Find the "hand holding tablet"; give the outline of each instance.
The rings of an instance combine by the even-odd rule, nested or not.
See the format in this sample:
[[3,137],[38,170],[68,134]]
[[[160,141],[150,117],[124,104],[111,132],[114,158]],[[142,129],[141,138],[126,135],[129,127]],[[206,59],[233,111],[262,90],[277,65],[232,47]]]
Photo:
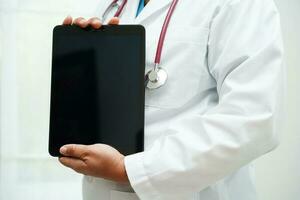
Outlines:
[[[94,29],[98,29],[101,28],[102,24],[99,18],[95,17],[91,18],[87,20],[85,18],[81,17],[77,18],[73,20],[74,19],[70,16],[67,16],[64,20],[63,25],[71,25],[73,24],[81,28],[87,28],[89,26]],[[119,18],[115,17],[114,17],[107,23],[110,25],[118,25],[119,23]]]
[[95,177],[103,178],[118,182],[125,183],[129,181],[127,175],[124,163],[124,156],[114,148],[108,145],[102,144],[96,144],[92,145],[66,145],[62,147],[60,151],[64,157],[60,157],[59,160],[61,163],[67,167],[74,169],[76,172]]
[[137,25],[124,25],[122,26],[103,26],[100,30],[88,29],[81,29],[75,26],[58,26],[54,29],[53,38],[53,51],[51,97],[49,151],[52,156],[62,156],[59,152],[60,147],[66,144],[81,144],[90,145],[98,143],[106,144],[112,146],[125,155],[143,151],[144,111],[145,35],[144,27]]

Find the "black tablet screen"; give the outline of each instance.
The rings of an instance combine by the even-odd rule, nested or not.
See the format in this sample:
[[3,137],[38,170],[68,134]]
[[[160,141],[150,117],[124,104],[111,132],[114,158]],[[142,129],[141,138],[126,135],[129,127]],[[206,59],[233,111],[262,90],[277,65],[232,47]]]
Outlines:
[[50,154],[54,156],[59,156],[59,148],[65,144],[89,144],[102,143],[110,145],[114,147],[122,153],[126,155],[142,151],[143,147],[144,121],[144,89],[145,49],[144,29],[140,26],[106,26],[100,30],[83,30],[77,27],[69,26],[59,26],[54,29],[53,44],[52,76],[51,91],[50,127],[49,150]]

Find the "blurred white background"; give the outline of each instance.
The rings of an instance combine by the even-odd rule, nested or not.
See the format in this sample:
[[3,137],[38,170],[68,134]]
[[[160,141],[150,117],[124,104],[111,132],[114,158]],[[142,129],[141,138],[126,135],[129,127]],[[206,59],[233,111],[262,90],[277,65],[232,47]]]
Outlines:
[[258,160],[256,164],[258,190],[261,200],[300,200],[300,118],[300,55],[300,0],[275,0],[281,13],[282,19],[282,24],[286,53],[286,62],[288,74],[287,87],[288,91],[287,108],[287,121],[285,131],[281,136],[281,144],[277,150]]
[[[81,176],[76,174],[71,171],[60,166],[56,159],[50,158],[47,152],[48,133],[51,53],[51,46],[52,28],[57,24],[61,23],[62,19],[68,14],[87,17],[97,15],[99,0],[53,0],[49,1],[37,0],[0,0],[0,142],[0,200],[17,200],[21,199],[40,200],[64,199],[81,200]],[[299,22],[300,16],[300,0],[276,0],[282,16],[282,23],[287,56],[288,78],[288,91],[287,114],[288,118],[285,131],[282,135],[282,144],[276,151],[259,159],[256,163],[258,192],[261,200],[300,200],[300,130],[299,121],[300,105],[300,85],[297,78],[300,74],[300,54],[300,26]]]

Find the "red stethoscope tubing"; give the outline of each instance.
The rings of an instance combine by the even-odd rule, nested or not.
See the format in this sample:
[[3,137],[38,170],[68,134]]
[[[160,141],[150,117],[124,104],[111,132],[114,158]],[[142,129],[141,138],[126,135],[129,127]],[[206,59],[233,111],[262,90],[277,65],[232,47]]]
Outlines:
[[169,9],[166,17],[162,28],[161,31],[158,44],[156,53],[155,62],[156,66],[158,66],[159,65],[161,61],[161,57],[164,43],[166,34],[168,29],[169,23],[175,9],[178,2],[178,0],[173,0],[171,5]]
[[[155,70],[156,70],[161,61],[161,57],[164,44],[165,38],[168,28],[171,18],[178,2],[178,0],[173,0],[163,24],[160,35],[157,47],[155,59],[154,64],[155,62]],[[121,14],[124,8],[127,3],[127,0],[123,0],[121,4],[117,10],[114,16],[115,17],[120,17]],[[108,9],[109,8],[117,4],[119,0],[115,0],[109,5]]]
[[[115,14],[114,17],[120,17],[121,14],[124,8],[127,3],[127,0],[123,0],[122,3]],[[114,4],[118,2],[118,0],[115,0],[111,3]]]

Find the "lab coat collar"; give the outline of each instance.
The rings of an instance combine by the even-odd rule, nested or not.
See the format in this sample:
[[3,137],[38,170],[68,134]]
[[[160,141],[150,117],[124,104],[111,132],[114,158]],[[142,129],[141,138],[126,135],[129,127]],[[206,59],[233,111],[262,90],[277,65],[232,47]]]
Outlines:
[[146,6],[144,8],[140,14],[136,17],[135,22],[138,24],[140,24],[149,18],[153,16],[153,15],[161,10],[167,6],[170,6],[170,3],[173,1],[171,0],[150,0]]

